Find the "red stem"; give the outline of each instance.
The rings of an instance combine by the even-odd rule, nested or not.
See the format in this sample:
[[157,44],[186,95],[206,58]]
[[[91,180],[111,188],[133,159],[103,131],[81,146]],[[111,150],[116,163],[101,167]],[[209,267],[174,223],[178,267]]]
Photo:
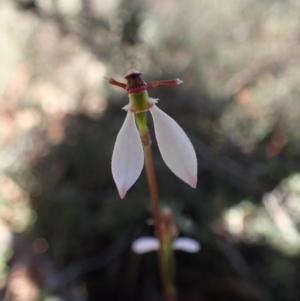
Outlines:
[[162,248],[164,240],[160,213],[159,206],[159,199],[153,163],[152,158],[150,143],[150,136],[148,132],[141,134],[141,138],[143,145],[145,157],[145,166],[148,182],[150,192],[151,202],[153,214],[154,219],[155,233],[160,243],[160,248],[158,252],[158,257],[161,279],[164,289],[166,301],[177,301],[176,291],[170,286],[168,274],[164,252]]

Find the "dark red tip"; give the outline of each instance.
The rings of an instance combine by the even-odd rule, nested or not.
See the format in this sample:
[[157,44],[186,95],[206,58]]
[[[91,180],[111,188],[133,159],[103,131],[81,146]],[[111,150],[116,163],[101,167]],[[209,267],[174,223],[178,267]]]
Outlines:
[[124,78],[126,79],[131,76],[135,75],[139,75],[143,74],[139,71],[134,69],[130,69],[126,74]]

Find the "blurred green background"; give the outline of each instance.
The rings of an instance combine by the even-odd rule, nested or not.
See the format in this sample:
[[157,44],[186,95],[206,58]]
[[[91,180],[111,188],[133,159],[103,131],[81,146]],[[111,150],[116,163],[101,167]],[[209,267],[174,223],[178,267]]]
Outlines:
[[[193,237],[201,243],[202,249],[197,255],[176,251],[177,267],[176,283],[180,300],[227,301],[298,301],[300,293],[300,105],[299,101],[300,89],[300,2],[296,0],[193,0],[187,1],[159,0],[1,0],[0,6],[0,286],[4,300],[27,301],[162,300],[155,252],[140,256],[131,252],[130,245],[138,237],[152,234],[150,202],[146,178],[144,172],[124,199],[120,201],[110,170],[111,155],[116,137],[125,117],[122,107],[129,102],[125,91],[109,85],[104,77],[113,77],[120,82],[129,68],[141,69],[145,81],[174,78],[181,78],[185,84],[178,87],[162,87],[151,90],[150,96],[160,99],[159,106],[179,123],[190,138],[197,152],[199,176],[197,190],[192,189],[173,175],[162,160],[153,134],[153,150],[162,207],[167,206],[173,210],[181,235]],[[149,117],[150,128],[153,133],[152,121]]]

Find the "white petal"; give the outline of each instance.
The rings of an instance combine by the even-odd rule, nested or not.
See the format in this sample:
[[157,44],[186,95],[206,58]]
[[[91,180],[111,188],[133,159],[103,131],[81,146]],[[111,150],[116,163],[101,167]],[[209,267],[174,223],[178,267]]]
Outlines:
[[128,190],[135,182],[138,178],[142,170],[144,162],[144,154],[141,141],[135,122],[134,113],[128,111],[126,118],[118,134],[115,144],[112,157],[112,171],[113,177],[119,192],[120,197],[123,198]]
[[188,137],[179,125],[170,117],[161,110],[154,104],[150,111],[153,118],[157,142],[162,156],[165,162],[174,174],[194,188],[197,186],[197,159],[194,148]]
[[200,249],[200,244],[196,240],[189,238],[183,237],[179,237],[181,238],[178,238],[173,241],[173,247],[175,250],[179,250],[191,253],[195,253],[199,251]]
[[156,104],[159,100],[158,98],[154,98],[148,97],[147,103],[148,102],[150,106],[151,107]]
[[159,244],[160,246],[158,239],[154,237],[141,237],[133,242],[132,246],[132,250],[136,253],[139,254],[143,254],[151,251],[155,251],[159,249]]

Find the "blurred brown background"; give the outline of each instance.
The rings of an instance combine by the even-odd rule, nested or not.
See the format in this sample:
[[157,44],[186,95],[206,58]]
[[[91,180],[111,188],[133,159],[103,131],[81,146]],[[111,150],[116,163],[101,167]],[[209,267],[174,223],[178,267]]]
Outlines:
[[197,190],[193,190],[174,176],[163,162],[153,137],[153,151],[162,205],[173,209],[181,235],[190,236],[200,241],[202,248],[198,254],[176,253],[177,265],[176,282],[180,300],[229,301],[298,301],[300,293],[300,130],[300,70],[300,2],[296,0],[193,0],[187,1],[159,0],[1,0],[0,6],[0,283],[2,298],[7,301],[28,301],[161,300],[161,288],[157,277],[156,254],[136,255],[129,249],[133,239],[143,235],[152,235],[153,229],[147,222],[151,215],[147,183],[144,172],[123,201],[119,199],[110,170],[110,163],[114,142],[126,114],[120,109],[129,102],[125,91],[109,85],[103,77],[112,77],[121,81],[128,69],[134,68],[142,71],[146,81],[179,77],[185,83],[177,88],[161,87],[150,91],[150,96],[160,98],[159,106],[182,126],[194,144],[199,162],[199,178]]

